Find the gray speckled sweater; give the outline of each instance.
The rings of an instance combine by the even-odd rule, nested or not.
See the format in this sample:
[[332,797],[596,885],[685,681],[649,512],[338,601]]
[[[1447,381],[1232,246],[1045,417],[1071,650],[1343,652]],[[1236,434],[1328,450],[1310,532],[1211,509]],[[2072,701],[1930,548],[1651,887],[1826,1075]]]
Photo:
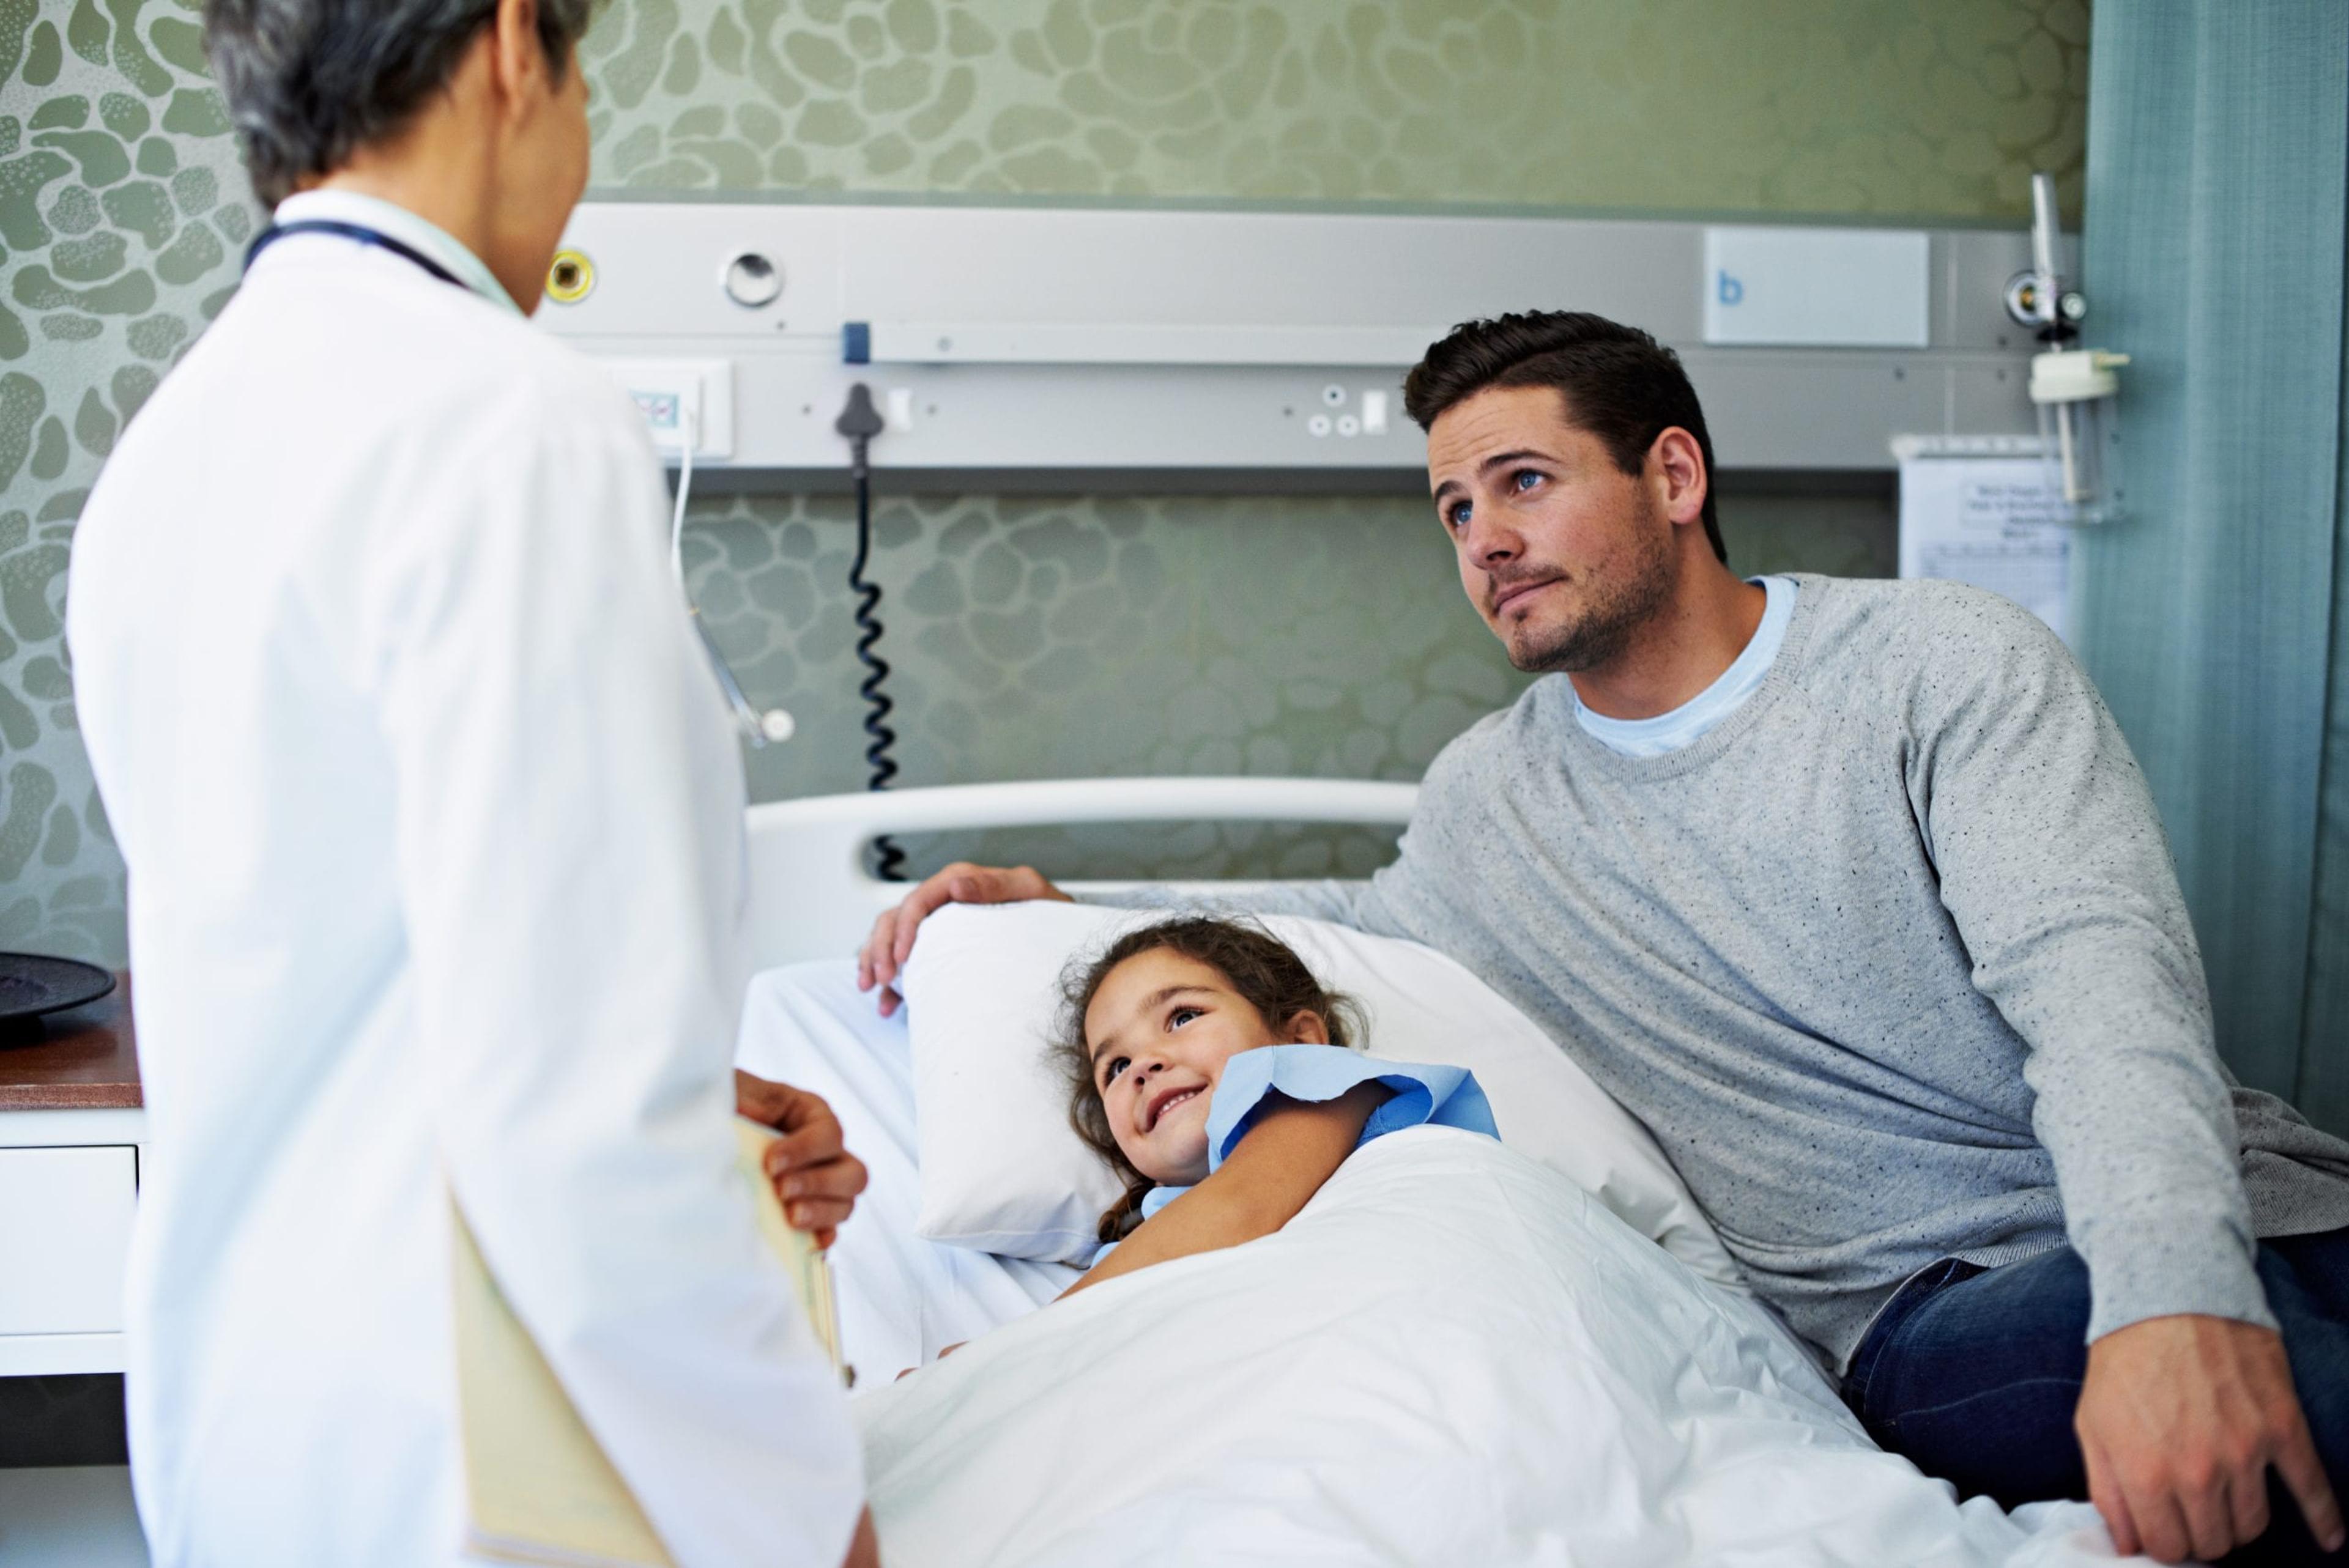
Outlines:
[[1462,962],[1517,1004],[1655,1132],[1760,1293],[1840,1367],[1899,1283],[1945,1254],[1996,1264],[2071,1241],[2091,1265],[2094,1337],[2147,1316],[2194,1311],[2273,1325],[2251,1264],[2254,1239],[2349,1225],[2349,1145],[2317,1132],[2278,1099],[2235,1087],[2216,1057],[2202,966],[2156,812],[2123,736],[2068,652],[2038,620],[2002,598],[1954,584],[1804,578],[1786,640],[1765,682],[1734,714],[1683,750],[1643,760],[1611,753],[1580,728],[1565,676],[1546,678],[1447,747],[1432,766],[1398,861],[1366,883],[1294,884],[1244,902],[1423,941]]

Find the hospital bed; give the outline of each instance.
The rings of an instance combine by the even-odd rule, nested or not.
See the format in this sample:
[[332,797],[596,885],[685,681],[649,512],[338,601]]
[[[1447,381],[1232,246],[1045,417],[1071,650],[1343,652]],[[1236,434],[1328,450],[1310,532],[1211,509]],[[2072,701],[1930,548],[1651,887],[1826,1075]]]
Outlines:
[[1754,1298],[1705,1281],[1586,1191],[1515,1150],[1452,1129],[1417,1128],[1369,1144],[1276,1236],[1128,1274],[1044,1311],[1078,1271],[922,1241],[914,1077],[903,1014],[885,1021],[854,985],[851,955],[878,913],[907,892],[864,871],[874,836],[1106,822],[1291,821],[1392,825],[1407,820],[1415,791],[1406,785],[1300,779],[1156,779],[997,784],[798,800],[753,808],[750,819],[750,908],[760,973],[746,1002],[740,1065],[825,1094],[874,1179],[833,1253],[874,1509],[893,1563],[1456,1563],[1465,1564],[1785,1563],[2064,1563],[2112,1561],[2107,1536],[2085,1504],[2038,1504],[2009,1515],[1928,1478],[1870,1444],[1811,1358]]

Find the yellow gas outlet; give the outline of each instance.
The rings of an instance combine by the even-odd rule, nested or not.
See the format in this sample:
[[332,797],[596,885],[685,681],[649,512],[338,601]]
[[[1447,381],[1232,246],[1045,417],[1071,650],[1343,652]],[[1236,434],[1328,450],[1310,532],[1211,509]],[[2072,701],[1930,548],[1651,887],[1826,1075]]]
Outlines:
[[559,304],[575,304],[594,291],[596,271],[590,258],[583,252],[568,249],[557,253],[549,269],[545,287],[546,296]]

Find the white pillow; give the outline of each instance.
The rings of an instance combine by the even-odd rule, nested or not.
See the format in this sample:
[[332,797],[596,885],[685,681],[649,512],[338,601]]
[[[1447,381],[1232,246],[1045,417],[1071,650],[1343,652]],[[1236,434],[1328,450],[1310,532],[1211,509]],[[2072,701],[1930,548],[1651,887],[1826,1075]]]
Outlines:
[[[927,918],[898,984],[906,1000],[914,1064],[921,1195],[917,1230],[925,1238],[1012,1257],[1084,1263],[1095,1250],[1098,1217],[1121,1193],[1119,1183],[1069,1128],[1067,1088],[1050,1047],[1062,971],[1073,957],[1099,953],[1122,931],[1167,918],[1170,912],[1039,903],[948,906]],[[1304,958],[1323,983],[1355,998],[1366,1014],[1368,1053],[1375,1057],[1468,1068],[1485,1089],[1505,1142],[1565,1176],[1707,1278],[1742,1291],[1743,1276],[1651,1134],[1517,1010],[1456,962],[1425,946],[1300,917],[1269,916],[1261,923]]]

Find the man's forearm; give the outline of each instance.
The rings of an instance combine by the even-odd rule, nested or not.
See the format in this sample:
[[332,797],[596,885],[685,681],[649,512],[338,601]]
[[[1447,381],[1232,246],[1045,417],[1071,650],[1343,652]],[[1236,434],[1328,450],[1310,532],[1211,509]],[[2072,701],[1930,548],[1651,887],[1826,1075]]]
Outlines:
[[2180,1314],[2209,1315],[2273,1327],[2253,1266],[2255,1242],[2240,1167],[2240,1142],[2228,1087],[2199,1020],[2144,1003],[2158,988],[2151,957],[2112,942],[2098,965],[2051,965],[2037,989],[2064,995],[2033,1002],[2024,1076],[2033,1091],[2032,1126],[2053,1160],[2067,1235],[2089,1267],[2092,1293],[2091,1340],[2147,1318]]
[[2225,1317],[2269,1327],[2275,1325],[2254,1270],[2255,1241],[2240,1170],[2240,1144],[2228,1087],[2208,1046],[2189,1026],[2145,1026],[2116,1039],[2088,1016],[2075,1014],[2061,1030],[2047,1031],[2023,1068],[2035,1092],[2033,1128],[2054,1160],[2068,1237],[2089,1266],[2092,1290],[2090,1340],[2153,1317],[2184,1314]]

